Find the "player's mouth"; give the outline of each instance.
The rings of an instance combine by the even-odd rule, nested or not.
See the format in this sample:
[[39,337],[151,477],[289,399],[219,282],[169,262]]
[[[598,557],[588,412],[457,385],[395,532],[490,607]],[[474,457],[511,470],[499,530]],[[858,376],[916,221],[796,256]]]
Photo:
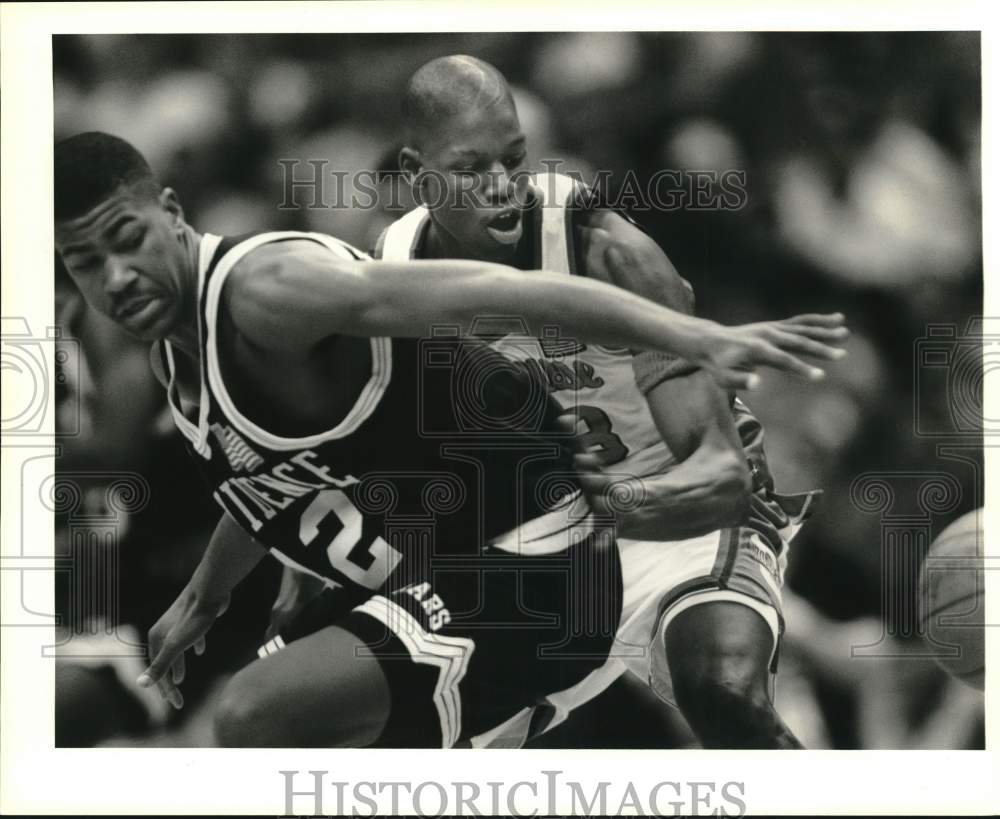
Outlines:
[[502,211],[491,219],[486,226],[487,233],[497,242],[506,245],[512,245],[520,241],[523,231],[523,224],[520,211],[514,208],[509,208]]
[[116,315],[117,320],[128,324],[134,327],[143,326],[149,323],[159,309],[159,299],[154,296],[143,296],[132,299],[117,310]]

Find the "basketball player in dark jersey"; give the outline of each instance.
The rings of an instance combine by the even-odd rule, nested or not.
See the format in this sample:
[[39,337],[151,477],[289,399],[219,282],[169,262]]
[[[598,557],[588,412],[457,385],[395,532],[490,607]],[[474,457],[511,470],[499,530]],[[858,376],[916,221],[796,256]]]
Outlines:
[[[530,278],[501,266],[475,262],[376,263],[331,236],[272,232],[237,240],[200,233],[186,223],[174,191],[157,185],[146,162],[131,145],[107,134],[89,133],[62,141],[55,150],[56,246],[70,274],[90,304],[154,346],[152,364],[165,384],[174,418],[211,482],[224,514],[189,584],[150,633],[151,664],[142,679],[180,708],[186,649],[204,650],[205,633],[227,604],[231,591],[268,552],[333,586],[355,585],[376,593],[345,617],[325,623],[321,614],[287,647],[273,646],[230,681],[218,713],[218,739],[228,745],[476,745],[524,741],[535,702],[603,661],[617,622],[620,581],[614,541],[584,501],[553,428],[555,409],[548,398],[532,400],[533,384],[478,347],[431,335],[432,324],[464,327],[483,314],[519,315],[539,335],[544,322],[604,344],[671,351],[706,367],[727,387],[747,386],[757,365],[812,373],[796,354],[832,359],[838,352],[822,342],[841,318],[825,317],[729,328],[687,317],[603,284],[539,274]],[[508,454],[510,489],[484,502],[484,465],[494,469],[496,458],[476,459],[493,435]],[[583,606],[591,619],[581,627],[552,607]],[[438,561],[437,529],[443,527],[444,558]]]
[[[798,742],[775,712],[769,692],[779,636],[783,627],[780,590],[787,544],[812,506],[814,494],[777,495],[763,454],[761,425],[737,398],[731,406],[720,389],[688,362],[649,352],[637,355],[592,345],[575,351],[511,336],[494,346],[548,380],[556,397],[578,421],[585,454],[577,460],[591,472],[584,482],[596,494],[624,476],[640,477],[646,502],[620,519],[619,533],[625,583],[625,608],[614,659],[587,683],[553,702],[563,713],[598,693],[625,668],[667,702],[676,703],[705,747],[796,747]],[[403,103],[408,138],[399,164],[415,184],[414,197],[425,203],[386,229],[376,245],[375,257],[394,261],[454,257],[500,262],[528,270],[539,267],[609,281],[681,311],[691,312],[692,293],[660,248],[627,219],[596,203],[592,192],[572,178],[556,173],[527,174],[524,161],[527,146],[507,83],[495,67],[471,57],[456,55],[432,60],[412,75]]]

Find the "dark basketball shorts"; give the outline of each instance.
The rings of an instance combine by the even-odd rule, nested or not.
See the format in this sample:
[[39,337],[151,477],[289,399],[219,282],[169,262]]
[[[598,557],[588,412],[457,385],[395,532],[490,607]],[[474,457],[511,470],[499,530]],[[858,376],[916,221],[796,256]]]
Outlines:
[[520,747],[528,738],[542,731],[552,712],[544,707],[546,695],[572,687],[606,663],[620,623],[623,590],[619,553],[613,537],[597,532],[560,551],[547,554],[527,554],[487,546],[478,556],[435,557],[431,566],[411,567],[392,592],[377,594],[346,612],[340,590],[326,591],[306,609],[289,630],[262,647],[261,655],[276,652],[285,644],[331,624],[347,628],[378,658],[389,684],[392,705],[389,720],[377,745],[384,747]]

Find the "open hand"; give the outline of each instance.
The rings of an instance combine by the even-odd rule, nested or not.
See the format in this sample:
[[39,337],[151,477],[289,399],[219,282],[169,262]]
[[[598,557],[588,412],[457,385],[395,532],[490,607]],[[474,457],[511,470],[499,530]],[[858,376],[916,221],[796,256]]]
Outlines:
[[184,699],[178,687],[183,681],[185,676],[185,652],[192,647],[198,656],[205,651],[205,635],[217,617],[221,615],[228,606],[229,598],[207,605],[196,598],[185,590],[151,629],[149,633],[149,647],[150,665],[137,680],[138,685],[145,687],[156,685],[162,697],[176,709],[183,708]]
[[849,334],[842,313],[829,314],[806,314],[779,321],[772,321],[729,327],[706,321],[708,327],[697,345],[697,352],[690,358],[711,375],[723,388],[735,390],[754,390],[759,384],[758,368],[767,367],[801,376],[814,382],[826,376],[824,370],[803,360],[809,358],[821,361],[835,361],[844,357],[846,350],[832,345],[846,339]]

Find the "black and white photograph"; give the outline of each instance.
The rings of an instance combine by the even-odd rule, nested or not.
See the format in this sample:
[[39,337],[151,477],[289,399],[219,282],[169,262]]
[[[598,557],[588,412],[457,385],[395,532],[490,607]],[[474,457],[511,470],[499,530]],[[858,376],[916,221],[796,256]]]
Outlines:
[[481,7],[411,3],[286,4],[190,4],[98,4],[23,10],[4,3],[3,378],[3,663],[5,812],[260,813],[287,815],[752,815],[756,813],[995,813],[999,772],[987,660],[1000,562],[987,486],[996,451],[1000,306],[990,310],[988,169],[990,34],[975,26],[852,16],[853,26],[702,22],[645,7],[611,22],[559,3]]

